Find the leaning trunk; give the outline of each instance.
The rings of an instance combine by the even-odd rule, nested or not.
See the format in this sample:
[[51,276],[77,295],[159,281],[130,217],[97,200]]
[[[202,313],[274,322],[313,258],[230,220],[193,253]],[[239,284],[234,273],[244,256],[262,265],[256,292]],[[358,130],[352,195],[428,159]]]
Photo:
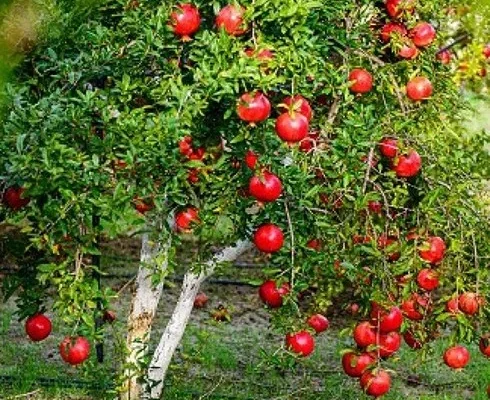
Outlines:
[[183,335],[193,308],[193,304],[201,284],[211,275],[218,264],[225,262],[230,262],[234,261],[242,254],[251,248],[250,242],[246,241],[240,241],[236,246],[226,248],[212,258],[214,259],[207,262],[200,274],[189,272],[185,275],[180,297],[152,358],[148,371],[146,386],[143,399],[161,399],[163,392],[165,376],[175,351],[181,340]]
[[148,343],[153,321],[163,288],[163,278],[156,286],[152,281],[152,277],[156,272],[163,276],[168,267],[168,252],[169,244],[163,246],[159,243],[151,242],[147,234],[143,234],[140,263],[132,296],[130,313],[128,318],[127,355],[124,374],[124,383],[121,400],[137,400],[141,398],[142,388],[140,378],[144,369],[144,359],[148,352]]

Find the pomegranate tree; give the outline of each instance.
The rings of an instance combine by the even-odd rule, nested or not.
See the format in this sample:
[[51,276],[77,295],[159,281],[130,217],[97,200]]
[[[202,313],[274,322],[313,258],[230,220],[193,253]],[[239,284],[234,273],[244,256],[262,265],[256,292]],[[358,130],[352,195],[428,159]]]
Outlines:
[[[461,78],[478,74],[482,84],[487,66],[486,39],[476,32],[463,41],[455,40],[454,23],[469,31],[475,28],[468,18],[452,11],[453,1],[425,2],[390,0],[362,5],[352,0],[332,0],[327,7],[316,1],[181,3],[107,0],[73,19],[67,4],[55,12],[61,17],[13,73],[13,81],[5,92],[0,149],[1,217],[28,234],[30,247],[42,255],[11,281],[10,290],[18,295],[20,317],[57,313],[74,332],[60,347],[62,357],[72,364],[79,364],[89,356],[89,345],[107,329],[98,323],[114,298],[98,284],[96,277],[100,238],[111,239],[132,232],[141,232],[141,262],[135,279],[128,323],[125,358],[117,361],[123,367],[121,391],[131,398],[162,398],[165,377],[194,305],[198,308],[206,304],[199,287],[220,266],[227,269],[243,252],[252,251],[268,264],[258,294],[285,340],[276,343],[286,358],[313,355],[316,335],[322,335],[330,317],[334,329],[347,328],[349,345],[340,362],[348,376],[359,378],[362,390],[376,398],[390,390],[392,377],[384,359],[397,355],[403,339],[413,350],[431,348],[431,343],[445,336],[449,350],[436,359],[458,369],[470,362],[462,346],[475,346],[490,330],[488,314],[488,273],[485,263],[490,253],[490,236],[486,179],[490,163],[485,149],[486,133],[466,131],[467,102],[461,96]],[[167,278],[184,252],[194,266],[185,271],[179,300],[152,354],[148,339]],[[349,309],[350,319],[331,319],[332,303],[338,311]],[[227,319],[230,313],[222,309],[212,313],[217,320]],[[445,65],[437,55],[451,50],[451,61]],[[189,243],[199,243],[199,251],[189,250]],[[54,293],[54,302],[45,302]]]

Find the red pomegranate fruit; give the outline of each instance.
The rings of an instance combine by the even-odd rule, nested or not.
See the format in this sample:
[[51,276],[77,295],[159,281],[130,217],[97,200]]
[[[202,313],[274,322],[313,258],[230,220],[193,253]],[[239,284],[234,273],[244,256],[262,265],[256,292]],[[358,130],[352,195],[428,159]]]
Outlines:
[[363,94],[367,93],[371,91],[373,87],[373,78],[371,74],[366,70],[361,68],[357,68],[352,70],[349,75],[350,89],[353,93],[359,94]]
[[200,26],[201,20],[200,16],[199,11],[194,5],[190,4],[183,4],[176,6],[176,11],[173,12],[170,17],[170,24],[172,27],[174,33],[182,38],[182,40],[187,41],[191,40],[191,36],[198,31]]
[[241,96],[238,103],[237,108],[237,113],[240,119],[252,125],[265,120],[270,116],[271,109],[271,105],[268,99],[264,94],[260,92],[256,92],[255,94],[250,93],[246,93]]

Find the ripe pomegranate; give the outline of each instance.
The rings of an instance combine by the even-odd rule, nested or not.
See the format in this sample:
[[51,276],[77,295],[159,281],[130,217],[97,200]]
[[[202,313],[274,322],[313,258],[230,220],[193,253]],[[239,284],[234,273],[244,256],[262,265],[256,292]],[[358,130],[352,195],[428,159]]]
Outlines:
[[490,57],[490,44],[488,44],[484,47],[483,52],[483,54],[486,59],[489,59]]
[[397,18],[401,16],[405,11],[411,13],[414,11],[414,0],[387,0],[385,5],[388,15],[392,18]]
[[376,359],[374,355],[370,353],[364,353],[358,354],[352,351],[351,351],[344,354],[342,358],[342,366],[345,373],[350,377],[359,378],[365,371],[376,363]]
[[192,231],[192,225],[197,224],[200,222],[197,209],[192,207],[188,207],[188,208],[183,210],[179,212],[175,215],[175,224],[177,231],[182,232],[188,232]]
[[350,89],[353,93],[362,94],[368,93],[372,90],[373,86],[373,78],[371,74],[365,69],[359,68],[352,70],[350,74],[348,79],[351,84]]
[[18,210],[26,206],[30,201],[29,197],[24,199],[23,194],[26,188],[20,187],[13,186],[15,187],[9,187],[5,192],[3,196],[3,201],[7,206],[13,210]]
[[328,329],[329,325],[329,321],[324,315],[320,314],[317,314],[310,316],[308,320],[307,321],[308,325],[314,329],[316,333],[320,333],[323,332]]
[[391,379],[389,374],[385,371],[380,369],[376,369],[376,370],[364,372],[360,379],[360,383],[361,387],[367,395],[377,398],[382,396],[387,393],[390,389],[391,383]]
[[381,307],[377,304],[373,302],[371,311],[370,315],[372,325],[378,328],[381,333],[388,333],[399,330],[403,322],[403,316],[401,310],[397,307],[392,307],[388,310]]
[[377,201],[369,201],[368,204],[368,208],[370,212],[377,214],[382,214],[383,205],[381,202]]
[[188,156],[189,160],[195,160],[199,161],[203,159],[205,155],[205,149],[202,147],[199,148],[195,150],[192,150],[192,153]]
[[470,360],[470,354],[468,350],[463,346],[457,345],[446,350],[443,357],[445,364],[451,368],[455,369],[459,369],[463,368],[467,365]]
[[417,279],[417,283],[419,286],[421,288],[428,291],[431,291],[437,288],[439,285],[438,273],[435,270],[431,269],[422,269],[418,274]]
[[270,115],[271,109],[271,105],[268,99],[264,94],[260,92],[254,93],[256,94],[246,93],[241,96],[237,106],[237,113],[240,119],[250,124],[254,124],[266,120]]
[[260,156],[252,151],[252,150],[248,150],[245,156],[244,160],[246,165],[249,169],[254,170],[256,167],[259,157]]
[[368,235],[353,235],[352,239],[354,244],[367,244],[371,242],[372,241],[372,237]]
[[437,54],[436,57],[441,63],[446,65],[450,63],[452,59],[452,55],[451,51],[447,50],[445,50]]
[[417,293],[413,293],[410,298],[402,303],[401,308],[405,316],[409,319],[415,321],[419,321],[423,319],[429,307],[429,299],[425,296],[420,295]]
[[311,334],[305,331],[301,331],[293,334],[286,334],[286,345],[289,350],[304,357],[309,355],[313,352],[315,345],[314,339]]
[[298,112],[306,117],[309,122],[312,119],[313,113],[312,109],[309,103],[305,98],[300,95],[295,95],[297,96],[292,96],[288,97],[283,100],[283,104],[284,104],[292,111]]
[[308,134],[309,126],[308,119],[302,114],[294,111],[289,113],[284,113],[277,118],[275,127],[277,135],[284,141],[292,143],[299,142],[305,138]]
[[267,253],[274,253],[280,250],[284,242],[284,235],[281,229],[277,226],[269,223],[261,225],[255,232],[254,235],[254,243],[258,250]]
[[406,343],[409,347],[415,350],[421,349],[423,346],[422,342],[416,338],[412,332],[412,331],[409,330],[405,332],[403,336]]
[[192,137],[188,136],[186,136],[180,140],[179,145],[179,151],[181,155],[188,157],[193,153],[192,141]]
[[271,308],[278,308],[282,306],[283,302],[283,297],[290,293],[290,286],[287,282],[278,287],[276,282],[273,280],[268,280],[261,285],[259,289],[259,296],[264,303]]
[[407,95],[411,100],[415,101],[419,101],[427,99],[431,97],[433,92],[433,87],[431,81],[425,77],[416,77],[408,82],[406,90],[407,91]]
[[149,199],[143,199],[137,196],[135,196],[133,200],[133,204],[135,208],[139,213],[144,215],[147,212],[153,209],[154,207],[153,201]]
[[487,334],[487,335],[482,336],[479,342],[479,348],[482,354],[486,356],[486,357],[490,357],[490,335]]
[[69,364],[73,365],[77,365],[85,361],[89,357],[90,351],[90,344],[85,337],[80,336],[78,337],[67,337],[60,343],[59,348],[60,354],[63,360]]
[[442,238],[438,237],[429,237],[427,241],[424,243],[419,251],[419,254],[422,259],[434,265],[440,263],[443,259],[445,254],[446,248],[445,242]]
[[199,11],[194,5],[190,4],[183,4],[176,6],[177,10],[170,15],[170,24],[172,27],[174,33],[182,38],[182,40],[187,41],[191,40],[190,36],[197,32],[200,26],[201,20],[200,16]]
[[187,181],[191,184],[195,184],[199,182],[199,169],[195,168],[191,168],[188,172]]
[[41,341],[48,337],[50,335],[52,328],[51,322],[49,318],[42,314],[37,314],[30,317],[26,320],[25,327],[26,334],[28,335],[31,340],[36,342]]
[[479,299],[477,293],[467,292],[459,295],[458,302],[459,310],[468,315],[475,315],[479,310]]
[[402,24],[394,22],[389,22],[383,26],[380,36],[382,41],[385,43],[389,43],[393,37],[405,37],[408,33],[406,27]]
[[204,308],[209,300],[209,297],[203,292],[201,292],[197,294],[194,300],[194,308]]
[[312,149],[316,148],[319,137],[319,134],[316,132],[310,132],[305,139],[303,139],[300,143],[299,149],[303,152],[307,153],[311,151]]
[[402,178],[409,178],[414,177],[420,172],[422,165],[422,161],[420,156],[417,151],[411,150],[406,154],[402,155],[396,158],[393,164],[392,169],[396,172],[397,177]]
[[436,35],[436,31],[434,27],[430,23],[424,22],[420,22],[411,30],[410,34],[412,38],[414,44],[418,47],[426,47],[430,45],[434,40]]
[[380,152],[384,157],[389,158],[391,159],[396,157],[398,153],[398,140],[394,138],[386,137],[382,139],[378,145]]
[[262,49],[257,51],[257,49],[248,48],[245,50],[245,54],[249,57],[255,57],[260,61],[267,62],[273,59],[274,58],[274,54],[272,50],[268,49]]
[[354,339],[358,346],[362,348],[377,344],[376,343],[376,333],[374,328],[370,322],[366,321],[358,324],[355,328],[353,334]]
[[320,251],[322,246],[322,241],[319,239],[312,239],[307,242],[306,247],[316,251]]
[[230,4],[221,9],[219,13],[216,18],[216,26],[225,30],[229,35],[236,36],[240,36],[246,32],[247,28],[244,24],[243,17],[245,9],[242,7],[238,7]]
[[459,307],[459,297],[455,296],[456,297],[451,298],[446,304],[445,308],[448,313],[456,314],[456,313],[460,312]]
[[419,52],[419,51],[413,42],[408,38],[404,38],[401,46],[398,52],[398,56],[402,58],[411,60],[416,58],[418,56]]
[[273,202],[279,198],[282,192],[282,184],[280,179],[274,174],[264,170],[260,176],[254,176],[250,178],[248,190],[251,196],[255,197],[258,201],[265,202]]
[[379,340],[379,353],[380,357],[385,358],[391,357],[391,356],[398,351],[401,345],[401,335],[397,332],[391,332],[387,334],[380,335]]

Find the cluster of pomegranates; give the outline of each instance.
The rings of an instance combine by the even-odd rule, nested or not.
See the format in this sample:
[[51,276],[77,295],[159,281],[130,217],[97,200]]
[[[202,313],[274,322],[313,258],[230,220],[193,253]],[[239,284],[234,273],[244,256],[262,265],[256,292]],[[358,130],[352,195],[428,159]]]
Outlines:
[[389,391],[391,384],[391,378],[389,374],[380,367],[380,360],[388,358],[394,355],[399,349],[401,345],[401,336],[399,332],[403,322],[403,316],[401,311],[398,307],[384,308],[373,302],[369,321],[360,322],[354,329],[353,334],[354,340],[357,345],[357,349],[353,349],[344,353],[342,359],[342,366],[346,374],[351,377],[360,378],[360,384],[365,393],[374,397],[379,397],[385,394]]
[[380,34],[381,40],[385,43],[390,45],[399,57],[407,59],[413,59],[417,57],[419,53],[419,49],[430,46],[433,42],[436,36],[436,30],[430,23],[422,21],[417,23],[412,29],[408,29],[402,21],[405,15],[412,14],[415,10],[415,2],[403,0],[386,1],[386,8],[388,15],[393,19],[382,27]]
[[[283,141],[289,144],[300,143],[301,151],[308,151],[313,147],[318,136],[314,133],[309,133],[309,124],[313,115],[312,109],[308,101],[300,95],[286,97],[278,107],[286,110],[277,117],[275,124],[275,130],[278,137]],[[261,203],[274,202],[281,196],[283,188],[280,178],[266,167],[259,165],[259,155],[249,150],[245,156],[245,164],[254,171],[254,175],[249,179],[248,194]],[[272,108],[270,101],[264,93],[258,91],[254,93],[245,93],[239,99],[236,110],[239,119],[253,126],[266,120],[270,117]],[[257,228],[254,234],[254,243],[259,250],[266,253],[274,253],[280,250],[284,241],[284,235],[280,227],[271,223],[265,223]]]
[[383,157],[388,160],[393,170],[399,178],[412,178],[418,175],[422,167],[422,160],[418,152],[414,149],[410,149],[406,152],[400,154],[400,143],[396,138],[390,137],[385,137],[380,142],[378,146],[380,152]]
[[[380,36],[382,42],[391,46],[400,57],[407,59],[413,59],[417,57],[420,48],[424,48],[429,46],[433,43],[436,36],[436,30],[429,22],[418,22],[410,31],[401,21],[405,15],[414,13],[414,1],[398,0],[389,0],[385,3],[388,14],[393,20],[385,24],[381,29]],[[406,86],[406,93],[410,100],[419,101],[430,98],[433,92],[432,84],[429,79],[423,76],[416,76],[409,81]],[[348,77],[351,84],[350,89],[353,93],[360,94],[364,94],[370,92],[373,87],[373,75],[368,71],[361,68],[353,69]]]
[[[170,25],[175,35],[179,36],[184,41],[191,40],[191,37],[200,29],[201,19],[199,11],[197,7],[191,4],[181,4],[176,6],[176,11],[171,14],[170,19]],[[237,36],[244,34],[248,29],[244,22],[243,17],[245,10],[244,8],[230,4],[221,9],[215,20],[215,24],[218,29],[223,29],[228,35]]]
[[[314,351],[315,345],[315,340],[312,333],[319,334],[327,330],[330,325],[328,319],[323,315],[319,313],[309,316],[305,323],[308,327],[302,330],[295,332],[286,334],[285,340],[286,348],[292,352],[302,357],[308,356]],[[275,280],[267,280],[259,287],[259,296],[264,303],[270,308],[275,309],[280,308],[283,304],[283,298],[290,294],[291,289],[289,283],[284,283],[279,286]]]
[[[71,337],[73,336],[66,336],[61,342],[59,346],[59,352],[62,359],[67,363],[71,365],[77,365],[82,363],[90,356],[90,343],[85,337],[81,336]],[[47,338],[50,334],[52,330],[52,324],[50,319],[43,314],[36,314],[26,319],[25,328],[26,333],[32,341],[38,342]]]

